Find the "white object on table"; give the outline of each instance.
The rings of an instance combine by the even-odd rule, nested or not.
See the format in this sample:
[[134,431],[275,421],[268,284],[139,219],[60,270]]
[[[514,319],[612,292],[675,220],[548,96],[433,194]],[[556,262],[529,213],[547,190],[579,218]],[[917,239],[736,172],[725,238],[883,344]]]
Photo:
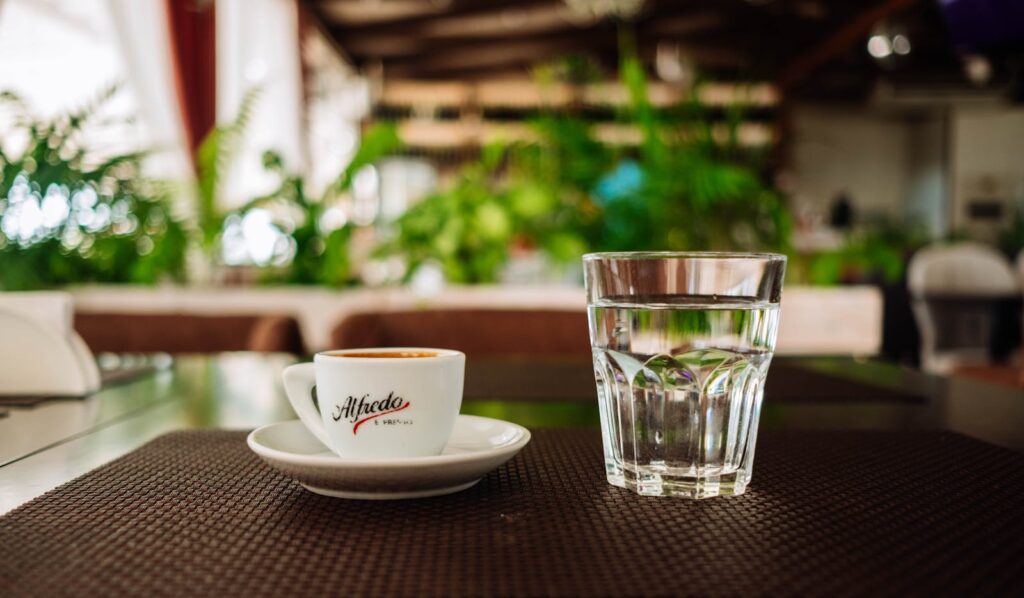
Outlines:
[[82,339],[72,328],[72,297],[66,292],[25,292],[21,293],[0,293],[0,395],[43,395],[80,396],[94,392],[100,388],[100,374],[94,358]]
[[908,288],[914,297],[932,294],[948,296],[962,295],[973,297],[1002,297],[1018,295],[1020,287],[1008,260],[993,247],[981,243],[963,242],[952,244],[937,244],[926,247],[915,253],[908,267]]

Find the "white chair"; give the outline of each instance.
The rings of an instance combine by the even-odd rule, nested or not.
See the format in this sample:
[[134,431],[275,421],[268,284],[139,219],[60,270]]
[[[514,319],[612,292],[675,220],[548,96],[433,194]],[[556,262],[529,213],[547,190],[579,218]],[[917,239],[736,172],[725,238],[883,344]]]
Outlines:
[[908,284],[914,316],[920,332],[922,369],[936,373],[948,373],[960,365],[982,365],[990,363],[1000,307],[1020,296],[1021,286],[1008,260],[992,247],[978,243],[965,242],[947,245],[933,245],[918,251],[910,261],[908,272]]

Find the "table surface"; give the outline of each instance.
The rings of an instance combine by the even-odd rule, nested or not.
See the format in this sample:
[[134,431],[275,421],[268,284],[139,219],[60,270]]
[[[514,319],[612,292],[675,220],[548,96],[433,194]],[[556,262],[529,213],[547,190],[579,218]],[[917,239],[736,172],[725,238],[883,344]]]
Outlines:
[[[280,387],[280,370],[297,359],[288,355],[233,353],[219,355],[179,357],[170,368],[103,390],[87,398],[45,401],[30,407],[6,406],[0,397],[0,515],[35,497],[118,457],[167,432],[186,429],[221,428],[242,430],[294,417]],[[974,381],[941,378],[887,364],[843,358],[786,358],[773,362],[762,414],[761,430],[899,430],[946,429],[1024,453],[1024,392]],[[461,412],[509,420],[532,427],[598,427],[598,414],[590,363],[581,361],[471,360],[467,364],[465,401]]]
[[169,433],[0,519],[0,594],[6,596],[218,596],[275,597],[300,593],[313,596],[638,596],[649,595],[744,596],[749,595],[896,596],[1024,595],[1024,519],[1013,516],[1024,493],[1024,455],[946,431],[764,431],[759,437],[754,482],[743,496],[700,501],[642,497],[605,483],[598,429],[535,429],[530,446],[469,489],[446,496],[406,501],[339,500],[311,493],[262,462],[245,444],[245,431],[191,430]]

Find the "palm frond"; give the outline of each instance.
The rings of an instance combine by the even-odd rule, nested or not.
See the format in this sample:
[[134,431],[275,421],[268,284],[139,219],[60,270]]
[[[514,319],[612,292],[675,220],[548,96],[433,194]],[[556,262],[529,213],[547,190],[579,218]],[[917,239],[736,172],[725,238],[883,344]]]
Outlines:
[[77,109],[67,113],[68,131],[69,134],[80,129],[93,118],[110,99],[119,92],[123,85],[123,81],[114,81],[100,89],[98,93],[87,101]]
[[217,207],[217,197],[221,181],[242,144],[245,132],[261,91],[258,86],[248,90],[243,97],[238,113],[232,121],[215,126],[205,137],[198,148],[196,157],[198,196],[197,214],[199,227],[202,232],[202,243],[208,248],[212,247],[223,224],[224,216]]

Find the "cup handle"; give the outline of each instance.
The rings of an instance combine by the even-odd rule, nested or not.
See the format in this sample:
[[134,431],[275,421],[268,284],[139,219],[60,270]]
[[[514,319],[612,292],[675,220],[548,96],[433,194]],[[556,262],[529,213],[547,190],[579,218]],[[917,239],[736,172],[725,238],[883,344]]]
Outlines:
[[333,450],[332,445],[321,416],[313,402],[312,391],[315,385],[315,373],[314,364],[309,362],[288,366],[283,373],[283,380],[285,391],[291,405],[301,421],[314,436],[329,449]]

